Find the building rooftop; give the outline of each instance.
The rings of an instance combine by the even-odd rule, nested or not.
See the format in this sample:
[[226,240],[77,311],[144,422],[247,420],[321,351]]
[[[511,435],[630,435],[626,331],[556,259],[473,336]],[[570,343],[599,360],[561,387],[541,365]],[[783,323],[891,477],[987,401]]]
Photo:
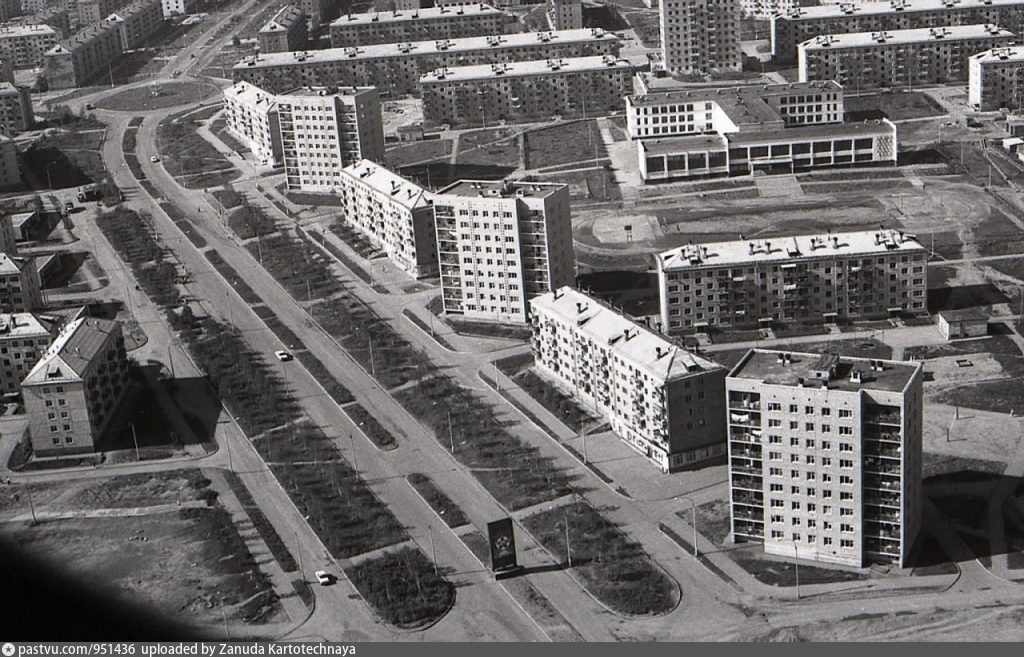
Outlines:
[[962,309],[941,311],[937,314],[948,321],[987,321],[990,317],[990,313],[980,308],[974,307]]
[[4,81],[0,83],[0,96],[16,95],[20,95],[20,91],[18,87],[13,84],[9,82]]
[[808,125],[800,125],[771,130],[731,133],[726,135],[730,145],[741,146],[777,142],[792,142],[798,140],[803,140],[821,138],[832,138],[873,136],[896,133],[896,125],[886,119],[857,122]]
[[49,333],[49,329],[35,316],[31,313],[16,313],[12,314],[0,314],[0,339],[37,336]]
[[339,96],[353,96],[362,93],[372,92],[377,88],[373,87],[341,87],[335,86],[331,87],[321,86],[305,86],[301,87],[297,87],[289,91],[275,95],[279,98],[284,97],[325,97],[338,95]]
[[[842,87],[832,80],[777,84],[750,85],[731,87],[701,87],[656,89],[644,94],[636,94],[629,97],[629,102],[635,106],[658,106],[666,104],[713,101],[719,104],[738,101],[747,102],[797,94],[817,93],[823,91],[842,92]],[[647,80],[650,74],[638,73]]]
[[268,34],[272,33],[285,32],[300,20],[305,21],[306,16],[304,11],[299,7],[295,5],[286,5],[279,10],[259,31],[260,34]]
[[376,12],[349,13],[331,22],[331,27],[337,27],[341,28],[349,26],[382,23],[395,23],[427,20],[470,15],[504,15],[505,12],[487,4],[470,4],[403,10]]
[[991,24],[977,24],[973,25],[956,25],[937,27],[821,35],[799,44],[798,48],[811,51],[866,47],[966,40],[987,39],[1001,37],[1013,39],[1014,33]]
[[52,35],[56,38],[57,34],[56,30],[51,26],[44,24],[16,23],[0,25],[0,39],[10,37],[16,37],[39,35]]
[[991,49],[971,56],[970,61],[984,64],[989,63],[1012,62],[1024,62],[1024,46],[1010,46]]
[[260,54],[241,61],[233,67],[239,69],[251,67],[270,67],[303,63],[331,62],[355,59],[374,59],[433,54],[439,52],[459,52],[521,47],[549,43],[592,43],[596,41],[618,42],[619,38],[615,34],[596,28],[532,33],[522,33],[389,44],[383,44],[305,51]]
[[824,388],[853,392],[868,391],[902,392],[922,367],[921,363],[857,358],[827,353],[821,354],[755,349],[748,352],[729,374],[729,378],[757,380],[772,385],[795,387]]
[[722,151],[728,148],[728,143],[725,137],[720,135],[712,134],[708,135],[695,135],[639,140],[638,143],[643,152],[650,155],[663,155],[684,152],[707,150]]
[[268,109],[272,107],[276,101],[276,96],[250,83],[244,81],[240,81],[223,90],[223,95],[249,105],[256,105],[265,104]]
[[775,14],[774,20],[804,20],[838,18],[855,15],[878,15],[975,8],[1009,7],[1024,5],[1024,0],[890,0],[890,2],[852,2],[795,8]]
[[26,258],[11,256],[5,253],[0,253],[0,275],[7,275],[19,273],[29,264],[34,261],[30,258]]
[[370,187],[380,193],[388,196],[396,203],[412,210],[432,205],[432,197],[429,192],[380,165],[368,160],[364,159],[342,169],[342,174],[357,180],[362,184]]
[[530,300],[530,306],[559,317],[569,323],[575,323],[581,331],[599,344],[610,346],[612,351],[661,382],[714,370],[723,370],[723,366],[696,355],[596,300],[569,287],[564,288],[535,297]]
[[32,370],[25,377],[22,385],[43,384],[80,380],[91,362],[101,351],[109,336],[119,330],[119,322],[96,318],[78,318],[63,327]]
[[867,255],[897,252],[925,251],[915,236],[896,229],[879,229],[867,231],[840,233],[831,233],[772,238],[765,240],[740,240],[709,243],[679,247],[657,254],[662,268],[667,271],[676,271],[700,267],[759,262],[782,262],[802,258]]
[[434,70],[420,78],[420,83],[424,84],[470,80],[490,79],[500,77],[516,77],[536,75],[563,74],[578,72],[612,69],[631,69],[635,66],[628,61],[610,55],[585,57],[561,58],[455,67],[446,67]]
[[543,182],[527,182],[506,180],[498,181],[460,180],[438,191],[438,195],[446,195],[493,198],[519,198],[523,197],[542,198],[552,195],[567,186],[563,183]]

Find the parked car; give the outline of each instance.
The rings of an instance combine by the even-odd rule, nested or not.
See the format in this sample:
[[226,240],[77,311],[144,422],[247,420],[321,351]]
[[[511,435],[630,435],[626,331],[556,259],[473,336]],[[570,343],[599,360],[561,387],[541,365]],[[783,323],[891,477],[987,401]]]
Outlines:
[[274,354],[278,359],[280,361],[285,362],[293,360],[293,355],[287,351],[279,350],[274,352]]
[[316,581],[322,586],[326,586],[331,585],[334,581],[334,576],[328,572],[321,570],[319,570],[315,572]]
[[154,155],[155,156],[151,156],[150,160],[152,163],[156,163],[160,161],[159,157]]
[[70,214],[72,212],[76,209],[76,207],[73,202],[69,202],[71,201],[65,203],[64,208],[66,214]]

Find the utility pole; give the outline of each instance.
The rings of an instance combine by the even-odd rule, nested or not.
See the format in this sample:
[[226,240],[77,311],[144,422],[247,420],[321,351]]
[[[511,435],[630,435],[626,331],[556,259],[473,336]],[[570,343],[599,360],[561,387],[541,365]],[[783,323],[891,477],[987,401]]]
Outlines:
[[796,598],[799,600],[801,596],[800,595],[799,563],[799,559],[797,549],[797,544],[794,542],[795,567]]
[[451,413],[448,409],[447,414],[448,430],[450,442],[451,453],[454,455],[455,451],[453,435],[453,430],[451,418]]
[[31,485],[25,488],[28,500],[33,524],[38,524],[34,509],[34,505],[31,492]]
[[581,435],[582,439],[583,455],[584,463],[587,464],[589,463],[588,457],[587,442],[587,431],[585,421],[581,423]]
[[571,553],[569,535],[569,522],[567,516],[568,515],[564,515],[565,525],[565,538],[567,559],[567,563],[568,569],[572,567]]
[[141,461],[140,453],[138,444],[136,431],[133,423],[128,424],[130,425],[136,456],[136,461]]
[[353,461],[353,467],[357,475],[359,471],[358,466],[357,456],[355,448],[354,439],[352,432],[349,432],[350,447],[352,455]]
[[434,542],[432,529],[432,525],[428,523],[428,528],[430,544],[432,558],[434,565],[435,574],[438,574],[438,569]]
[[169,365],[171,373],[171,377],[172,379],[176,378],[173,360],[172,346],[168,344],[168,350],[167,348],[168,355]]
[[301,546],[299,543],[298,531],[293,531],[296,543],[296,553],[298,557],[299,565],[299,570],[300,574],[303,574],[303,580],[304,578],[304,570],[302,560],[302,551]]
[[368,344],[371,375],[375,377],[375,368],[373,351],[372,338],[372,334],[367,329],[368,340]]
[[689,502],[691,506],[691,517],[692,537],[693,555],[695,559],[699,557],[699,553],[697,541],[697,530],[696,507],[695,503],[690,497],[682,497],[681,500]]

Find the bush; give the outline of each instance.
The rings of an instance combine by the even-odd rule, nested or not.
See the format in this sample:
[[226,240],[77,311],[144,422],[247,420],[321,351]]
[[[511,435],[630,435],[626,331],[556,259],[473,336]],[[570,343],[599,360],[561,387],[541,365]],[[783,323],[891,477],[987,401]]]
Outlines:
[[253,257],[259,261],[266,271],[286,289],[291,296],[297,300],[308,300],[325,298],[342,291],[325,258],[320,252],[289,232],[284,231],[263,237],[260,243],[248,243],[247,248]]
[[401,628],[419,627],[435,622],[446,614],[455,602],[455,589],[449,581],[435,572],[434,565],[418,548],[404,548],[394,553],[390,553],[347,568],[345,574],[364,598],[388,623]]
[[177,306],[180,302],[180,293],[177,286],[177,268],[172,262],[165,260],[165,250],[155,239],[150,217],[125,208],[117,208],[100,214],[96,220],[97,225],[120,256],[130,267],[139,285],[156,304],[164,307]]
[[272,233],[276,230],[276,224],[260,207],[252,205],[243,200],[240,207],[229,215],[228,223],[232,230],[243,240]]
[[346,407],[344,411],[363,432],[379,449],[389,450],[397,448],[397,443],[393,435],[384,427],[380,424],[378,420],[361,405],[357,403]]
[[428,476],[421,473],[412,473],[407,476],[407,480],[412,486],[424,499],[428,504],[451,529],[468,524],[469,520],[462,511]]

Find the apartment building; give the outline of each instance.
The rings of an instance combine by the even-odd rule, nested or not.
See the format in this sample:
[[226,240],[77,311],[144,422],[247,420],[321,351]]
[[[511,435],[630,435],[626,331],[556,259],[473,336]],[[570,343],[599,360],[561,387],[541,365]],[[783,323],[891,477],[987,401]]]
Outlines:
[[442,189],[434,197],[434,215],[440,266],[443,308],[446,313],[474,320],[526,325],[528,319],[528,301],[537,296],[575,283],[575,257],[572,236],[570,200],[568,186],[560,183],[462,180]]
[[35,68],[41,66],[46,52],[58,43],[58,35],[55,29],[47,25],[25,24],[12,24],[0,26],[0,57],[11,62],[14,69]]
[[862,359],[828,354],[795,353],[757,349],[749,352],[727,376],[731,519],[734,541],[761,541],[769,554],[861,567],[878,563],[907,567],[921,527],[922,488],[921,479],[923,392],[923,368],[920,363]]
[[713,133],[722,134],[762,130],[775,130],[792,126],[842,123],[844,112],[843,88],[833,82],[823,82],[759,85],[728,88],[659,88],[652,79],[641,73],[636,78],[636,93],[626,98],[627,131],[631,139],[644,139]]
[[773,16],[783,12],[787,12],[805,6],[816,6],[820,3],[815,0],[741,0],[741,6],[742,12],[745,17],[753,18],[759,20],[771,20]]
[[416,93],[421,76],[438,68],[548,59],[618,54],[621,41],[614,34],[597,29],[552,32],[494,35],[451,40],[413,42],[401,44],[384,44],[303,52],[263,54],[240,62],[233,68],[234,81],[244,80],[272,92],[281,92],[296,86],[377,86],[383,96]]
[[781,322],[820,321],[832,322],[927,313],[927,251],[914,236],[895,229],[868,231],[693,244],[665,251],[657,256],[662,330],[670,335],[713,328],[767,326]]
[[582,0],[547,0],[547,16],[550,27],[554,30],[579,29],[583,28]]
[[281,147],[276,106],[276,96],[246,82],[239,82],[223,91],[224,103],[224,114],[227,128],[233,136],[250,149],[261,164],[267,166],[275,166],[281,164]]
[[968,65],[968,102],[976,111],[991,111],[1003,108],[1020,109],[1024,104],[1024,49],[1024,45],[991,49],[971,56]]
[[691,353],[583,293],[563,287],[530,300],[530,317],[536,370],[598,415],[605,418],[624,442],[667,473],[698,464],[725,454],[724,387],[726,369]]
[[132,0],[77,0],[78,16],[80,26],[85,27],[95,25],[119,9],[129,4]]
[[429,192],[379,165],[366,159],[343,169],[336,190],[342,201],[342,215],[347,223],[359,230],[384,252],[399,268],[415,279],[436,275],[438,270],[437,246],[433,215],[433,198]]
[[[474,1],[464,0],[434,0],[433,5],[436,6],[453,7],[476,4],[479,0]],[[491,4],[496,7],[503,8],[512,8],[524,6],[526,3],[522,0],[494,0]]]
[[10,19],[5,26],[26,25],[48,25],[56,31],[58,40],[71,33],[69,12],[66,8],[59,6],[51,6],[33,10],[25,8],[23,15]]
[[666,71],[675,74],[700,74],[718,71],[739,71],[742,66],[742,54],[740,48],[740,0],[662,0],[659,9],[660,28],[662,45],[662,65]]
[[258,46],[261,53],[275,53],[297,51],[305,48],[308,40],[307,15],[298,5],[286,5],[279,10],[269,21],[258,30],[257,35]]
[[15,221],[29,215],[35,215],[37,211],[33,210],[27,213],[7,214],[0,216],[0,252],[13,256],[18,255],[18,247],[16,243],[20,236],[18,232],[15,228]]
[[629,61],[608,55],[599,56],[459,67],[438,69],[422,77],[419,84],[424,110],[424,120],[426,124],[458,126],[486,124],[490,122],[559,116],[599,116],[620,109],[623,97],[629,93],[635,67]]
[[27,87],[20,87],[7,82],[0,82],[0,132],[8,136],[14,136],[31,128],[34,123],[34,115],[30,91]]
[[15,189],[21,187],[22,183],[18,151],[16,143],[12,137],[0,133],[0,189]]
[[481,35],[494,35],[517,31],[515,16],[487,4],[480,3],[448,7],[442,6],[420,9],[360,13],[343,15],[330,24],[330,37],[332,46],[336,48],[380,44],[475,37]]
[[110,17],[95,25],[84,28],[46,52],[43,58],[44,76],[50,90],[76,88],[87,84],[101,75],[108,75],[112,63],[123,53],[123,34],[121,30],[122,23]]
[[31,313],[0,314],[0,394],[19,393],[22,381],[37,362],[51,342],[50,329]]
[[21,0],[0,0],[0,21],[7,21],[21,14],[22,12],[22,4]]
[[122,50],[132,50],[146,46],[150,38],[164,27],[164,18],[161,0],[138,0],[121,8],[107,18],[116,22],[120,33]]
[[871,33],[857,33],[819,36],[798,46],[799,81],[804,82],[814,80],[834,80],[845,87],[858,90],[908,86],[944,84],[967,81],[969,59],[972,55],[996,47],[1012,45],[1015,38],[1013,32],[991,25],[961,25],[949,27],[924,28]]
[[179,16],[190,14],[194,12],[197,4],[197,0],[162,0],[162,8],[164,17]]
[[0,313],[11,313],[30,312],[43,306],[42,299],[40,278],[34,258],[13,256],[5,253],[0,253]]
[[34,455],[48,456],[93,452],[97,442],[109,426],[129,385],[129,365],[120,323],[96,318],[80,318],[71,322],[61,329],[39,361],[22,382],[22,390]]
[[309,19],[309,25],[310,29],[316,29],[322,25],[327,24],[338,15],[339,9],[346,6],[350,7],[352,3],[348,0],[297,0],[296,4],[300,7]]
[[851,2],[799,8],[780,13],[772,18],[771,29],[772,60],[783,64],[797,62],[797,45],[821,35],[888,31],[949,26],[991,24],[1012,31],[1019,39],[1024,40],[1024,0],[891,0],[887,2]]
[[275,97],[282,156],[288,189],[329,192],[338,187],[343,168],[363,160],[382,161],[384,154],[384,138],[380,99],[376,87],[342,88],[301,88]]
[[15,77],[13,63],[9,58],[0,57],[0,81],[4,81],[14,85],[15,82]]

